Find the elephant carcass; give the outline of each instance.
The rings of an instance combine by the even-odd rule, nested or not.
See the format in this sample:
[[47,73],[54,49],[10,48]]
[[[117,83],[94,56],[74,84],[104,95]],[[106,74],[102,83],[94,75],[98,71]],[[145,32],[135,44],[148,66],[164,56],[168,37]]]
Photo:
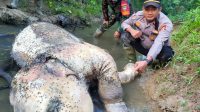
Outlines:
[[87,80],[98,79],[98,87],[100,96],[105,105],[106,110],[109,112],[114,112],[118,111],[122,112],[126,112],[127,108],[125,104],[122,99],[122,89],[120,79],[119,80],[116,64],[111,55],[100,48],[90,44],[82,41],[71,34],[65,30],[61,28],[51,24],[42,22],[43,23],[37,23],[30,25],[20,32],[16,39],[11,52],[12,56],[21,67],[29,66],[36,63],[44,63],[47,59],[52,58],[58,59],[63,65],[78,74],[82,73]]
[[10,94],[10,101],[14,108],[14,112],[93,112],[93,104],[89,94],[87,90],[87,87],[84,81],[79,79],[77,74],[76,74],[70,70],[64,67],[62,64],[55,60],[48,60],[48,62],[34,65],[29,68],[24,68],[19,71],[14,78],[12,82],[12,88]]

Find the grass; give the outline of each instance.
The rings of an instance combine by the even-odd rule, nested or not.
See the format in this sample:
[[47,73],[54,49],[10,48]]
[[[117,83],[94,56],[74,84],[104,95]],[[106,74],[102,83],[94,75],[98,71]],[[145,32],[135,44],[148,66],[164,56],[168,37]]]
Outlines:
[[172,35],[172,45],[176,53],[173,59],[170,63],[170,66],[161,69],[157,71],[156,70],[155,86],[158,95],[154,95],[159,99],[164,99],[168,97],[169,96],[174,96],[172,95],[178,96],[183,99],[179,99],[179,106],[178,108],[185,112],[200,111],[200,96],[199,92],[200,88],[199,83],[200,85],[200,7],[198,7],[198,8],[186,13],[187,17],[185,17],[184,22],[180,25],[174,27],[176,28]]
[[[200,63],[200,27],[200,7],[198,7],[198,8],[189,12],[187,12],[187,16],[184,22],[181,26],[179,30],[172,36],[172,41],[174,41],[175,45],[176,56],[175,56],[174,60],[174,64],[180,63],[187,64]],[[200,67],[198,67],[196,71],[197,71],[199,75],[200,70]],[[198,66],[200,66],[199,64]]]

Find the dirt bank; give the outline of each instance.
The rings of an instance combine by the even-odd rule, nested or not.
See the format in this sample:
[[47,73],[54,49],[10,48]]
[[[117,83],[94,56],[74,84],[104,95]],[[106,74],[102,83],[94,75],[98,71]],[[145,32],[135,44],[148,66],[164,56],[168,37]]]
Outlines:
[[[171,63],[170,61],[169,66],[156,70],[151,71],[153,72],[148,72],[145,74],[149,74],[147,79],[143,85],[143,88],[146,94],[150,104],[158,105],[158,108],[161,109],[161,112],[200,112],[200,75],[197,71],[197,68],[200,67],[200,63],[185,64],[180,62],[181,63],[177,63],[176,59],[176,55]],[[178,53],[178,50],[179,46],[177,46],[175,41],[172,41],[172,45],[176,53]],[[174,32],[173,30],[173,35],[180,29],[180,25],[178,26],[175,25]],[[156,112],[160,112],[157,110],[153,111]]]
[[143,86],[146,94],[150,98],[149,101],[151,103],[157,104],[162,111],[163,112],[200,112],[200,79],[199,74],[195,71],[198,66],[200,66],[200,65],[191,65],[183,64],[173,65],[173,61],[169,67],[168,67],[153,71],[146,82],[145,82]]

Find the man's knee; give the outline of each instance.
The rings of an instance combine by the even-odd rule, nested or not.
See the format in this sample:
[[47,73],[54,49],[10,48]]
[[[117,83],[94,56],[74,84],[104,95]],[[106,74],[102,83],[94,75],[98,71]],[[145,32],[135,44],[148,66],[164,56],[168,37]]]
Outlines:
[[162,62],[167,62],[171,61],[174,55],[174,52],[172,48],[170,47],[172,46],[163,46],[163,47],[160,54],[158,56],[159,61]]
[[122,31],[121,37],[122,38],[120,38],[124,45],[128,46],[132,46],[130,45],[131,41],[134,41],[134,39],[132,38],[130,33],[125,31],[123,33]]

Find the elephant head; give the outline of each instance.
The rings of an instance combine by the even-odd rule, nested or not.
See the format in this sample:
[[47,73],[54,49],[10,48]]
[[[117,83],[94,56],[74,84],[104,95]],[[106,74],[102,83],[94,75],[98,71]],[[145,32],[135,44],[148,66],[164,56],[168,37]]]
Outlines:
[[93,104],[89,94],[87,90],[87,87],[82,78],[79,78],[80,74],[78,75],[63,66],[59,61],[52,59],[45,62],[47,63],[42,63],[34,65],[28,68],[24,68],[19,71],[14,78],[12,82],[12,86],[10,94],[10,100],[11,104],[14,108],[14,112],[67,112],[71,111],[76,112],[93,112]]

